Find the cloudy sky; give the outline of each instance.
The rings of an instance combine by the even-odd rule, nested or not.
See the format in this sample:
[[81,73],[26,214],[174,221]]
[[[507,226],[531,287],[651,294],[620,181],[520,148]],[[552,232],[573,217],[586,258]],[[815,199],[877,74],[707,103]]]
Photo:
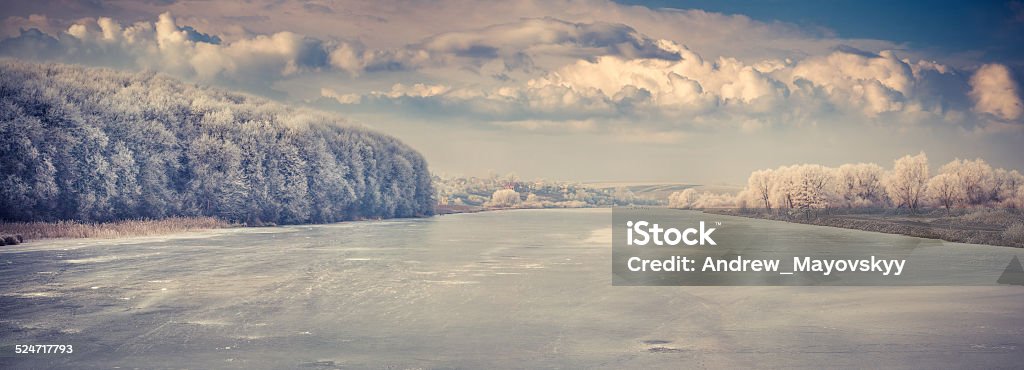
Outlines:
[[475,2],[452,0],[414,1],[173,1],[29,1],[9,1],[0,10],[0,56],[166,73],[189,81],[232,89],[337,113],[350,121],[394,135],[423,152],[435,172],[466,175],[513,172],[523,177],[589,181],[613,180],[741,183],[751,170],[795,163],[876,162],[888,167],[896,156],[926,150],[934,167],[955,157],[982,157],[998,167],[1024,169],[1024,115],[1020,87],[1024,66],[1024,4],[1018,1],[984,3],[937,1],[893,5],[872,1],[793,2],[677,1],[529,1]]

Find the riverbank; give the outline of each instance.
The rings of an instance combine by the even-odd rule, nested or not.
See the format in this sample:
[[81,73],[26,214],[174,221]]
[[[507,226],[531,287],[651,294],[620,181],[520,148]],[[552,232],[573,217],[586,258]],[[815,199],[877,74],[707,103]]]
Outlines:
[[464,205],[436,205],[434,210],[434,214],[439,216],[444,215],[452,214],[469,213],[473,213],[486,211],[491,210],[484,207]]
[[943,209],[921,210],[916,213],[910,213],[905,210],[870,210],[842,209],[788,212],[780,210],[703,209],[709,213],[826,226],[944,240],[954,242],[1024,248],[1024,214],[1015,210],[956,210],[948,213]]
[[[0,221],[0,241],[4,241],[6,236],[17,239],[17,243],[10,242],[2,244],[13,245],[24,241],[40,239],[62,239],[96,238],[107,239],[146,236],[154,236],[185,232],[240,227],[252,227],[275,226],[274,224],[240,224],[232,223],[212,217],[171,217],[171,218],[151,220],[126,220],[110,222],[94,223],[71,221],[45,222],[10,222]],[[435,215],[441,216],[449,214],[472,213],[526,208],[459,206],[448,206],[435,208]],[[361,218],[351,221],[379,220],[379,218]]]
[[192,231],[237,227],[242,226],[211,217],[173,217],[159,220],[127,220],[99,223],[85,223],[74,221],[42,222],[0,222],[0,234],[14,234],[23,236],[24,240],[63,238],[117,238],[139,236],[150,236]]
[[473,206],[462,205],[452,206],[454,205],[442,206],[435,206],[435,215],[441,216],[450,214],[473,213],[512,210],[529,210],[552,209],[579,209],[602,208],[614,208],[611,206],[595,206],[573,207],[534,207],[526,206],[504,207],[495,207]]

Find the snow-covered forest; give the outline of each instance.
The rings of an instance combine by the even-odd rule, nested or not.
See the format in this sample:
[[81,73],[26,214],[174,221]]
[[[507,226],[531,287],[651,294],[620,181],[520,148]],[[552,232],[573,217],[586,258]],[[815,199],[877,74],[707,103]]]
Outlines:
[[773,209],[884,208],[894,207],[915,210],[921,208],[1024,208],[1024,176],[1015,170],[994,168],[981,159],[969,160],[956,159],[939,167],[937,174],[931,176],[927,156],[923,152],[916,155],[908,155],[895,160],[890,170],[873,163],[846,164],[832,168],[814,164],[803,164],[756,171],[750,174],[746,188],[736,194],[719,194],[688,189],[670,195],[669,206],[677,208],[750,208]]
[[275,104],[263,99],[185,83],[154,73],[130,73],[63,65],[42,65],[4,60],[0,66],[0,219],[9,221],[62,220],[99,221],[177,216],[211,216],[250,224],[328,222],[363,218],[419,216],[433,214],[433,191],[427,164],[420,154],[394,138],[338,123],[338,118]]

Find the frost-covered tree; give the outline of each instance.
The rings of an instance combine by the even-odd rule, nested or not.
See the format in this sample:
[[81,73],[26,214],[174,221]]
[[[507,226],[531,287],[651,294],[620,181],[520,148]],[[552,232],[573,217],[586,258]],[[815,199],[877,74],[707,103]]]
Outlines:
[[986,203],[991,199],[993,190],[995,186],[994,170],[986,162],[980,159],[972,160],[964,160],[956,159],[944,165],[939,169],[939,173],[952,175],[957,180],[962,196],[959,200],[964,206],[977,205],[982,205]]
[[730,208],[734,208],[738,207],[741,201],[741,196],[725,193],[699,192],[693,188],[690,188],[670,194],[668,207],[672,208],[689,209]]
[[671,208],[691,208],[696,201],[699,195],[695,189],[691,188],[688,188],[681,191],[670,193],[668,200],[668,206]]
[[1012,206],[1014,197],[1017,192],[1024,184],[1024,176],[1015,170],[1006,170],[1001,168],[994,171],[994,182],[992,190],[991,199],[994,204],[1002,206]]
[[929,172],[927,156],[922,152],[914,156],[907,155],[895,160],[892,172],[886,177],[885,186],[888,195],[898,207],[905,207],[915,210],[920,206],[920,202],[924,194],[929,178]]
[[748,190],[758,198],[760,202],[762,202],[765,209],[772,209],[771,196],[771,192],[773,180],[773,171],[770,169],[753,171],[748,179]]
[[493,207],[513,207],[519,204],[521,200],[519,193],[512,189],[499,189],[493,193],[491,199],[486,205]]
[[617,187],[614,191],[613,196],[616,202],[620,204],[624,204],[629,205],[633,204],[637,201],[637,197],[629,188],[625,187]]
[[958,180],[955,175],[947,173],[940,173],[929,180],[927,188],[927,194],[928,198],[939,204],[949,210],[963,198],[963,194]]
[[337,123],[341,120],[318,113],[285,107],[259,98],[188,84],[151,73],[128,73],[61,65],[42,65],[10,61],[0,63],[0,202],[0,220],[62,220],[103,221],[130,218],[155,218],[180,215],[207,215],[247,223],[288,223],[329,222],[370,217],[404,217],[433,214],[434,193],[427,164],[420,154],[395,139],[352,126]]
[[832,168],[811,164],[781,166],[776,169],[754,171],[748,178],[747,186],[736,194],[717,194],[689,189],[671,194],[668,200],[670,207],[681,208],[745,207],[754,204],[765,208],[790,209],[815,209],[835,207],[855,208],[897,206],[915,210],[926,203],[940,205],[948,209],[954,206],[1024,207],[1024,176],[1015,170],[994,169],[981,159],[971,161],[955,160],[941,167],[939,175],[928,178],[929,169],[926,155],[922,152],[915,156],[905,156],[894,161],[894,168],[887,173],[881,166],[870,163],[844,164],[836,168]]
[[798,188],[799,179],[797,166],[783,166],[773,171],[772,184],[770,189],[772,202],[780,208],[794,208],[794,201]]
[[1017,208],[1024,208],[1024,186],[1022,186],[1017,188],[1015,195],[1010,202],[1010,206]]
[[830,207],[830,201],[833,197],[832,186],[833,175],[831,169],[820,165],[809,164],[797,166],[793,169],[795,178],[792,198],[792,208],[803,209],[821,209]]
[[884,205],[884,190],[882,184],[882,180],[884,176],[884,169],[880,166],[873,163],[858,163],[856,164],[844,164],[836,169],[835,191],[843,206],[849,208],[879,206]]

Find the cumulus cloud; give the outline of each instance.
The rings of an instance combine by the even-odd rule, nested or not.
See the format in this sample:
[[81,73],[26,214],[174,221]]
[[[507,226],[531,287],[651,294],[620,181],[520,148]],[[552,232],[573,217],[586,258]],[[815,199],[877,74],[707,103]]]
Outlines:
[[740,14],[724,14],[692,9],[658,9],[620,4],[609,0],[555,0],[551,1],[513,0],[498,2],[483,2],[456,0],[413,2],[342,0],[316,4],[308,1],[268,0],[250,0],[242,2],[203,2],[201,7],[192,2],[104,2],[101,7],[81,9],[92,2],[68,4],[60,0],[10,0],[8,8],[39,12],[44,11],[53,18],[73,20],[84,16],[105,16],[117,19],[144,19],[169,10],[198,28],[221,35],[234,32],[238,23],[244,22],[245,29],[254,33],[271,34],[285,30],[325,40],[335,37],[358,40],[377,49],[399,48],[432,35],[467,32],[507,24],[515,24],[524,19],[542,19],[546,17],[581,24],[625,25],[653,39],[669,39],[682,43],[711,57],[727,56],[745,60],[821,54],[841,43],[867,50],[899,49],[901,45],[889,41],[839,39],[825,29],[800,27],[782,22],[760,22]]
[[409,94],[407,85],[395,85],[392,89],[339,95],[333,92],[321,94],[345,104],[401,102],[414,98],[435,108],[447,109],[460,114],[480,115],[489,120],[549,120],[557,118],[584,120],[599,118],[639,117],[676,127],[715,126],[735,127],[744,132],[755,132],[762,128],[788,124],[812,124],[822,117],[840,115],[866,121],[944,123],[952,116],[963,122],[971,107],[965,105],[968,83],[951,68],[935,62],[900,59],[892,50],[874,53],[843,47],[824,55],[795,60],[766,59],[753,63],[722,57],[710,60],[682,45],[668,40],[656,40],[658,50],[674,53],[674,57],[627,57],[615,54],[575,60],[522,82],[515,81],[489,86],[443,86]]
[[970,80],[970,96],[975,103],[973,109],[978,112],[990,114],[1004,120],[1019,120],[1024,112],[1024,105],[1018,92],[1018,85],[1012,78],[1008,68],[999,64],[986,64],[976,71]]
[[201,32],[190,26],[180,26],[169,13],[162,13],[154,23],[142,22],[126,25],[105,17],[75,23],[59,34],[51,36],[36,29],[22,30],[18,36],[0,41],[0,54],[29,59],[57,59],[61,61],[121,67],[145,68],[203,80],[212,80],[218,78],[247,79],[259,76],[287,76],[303,70],[315,69],[327,65],[328,57],[322,41],[285,31],[269,35],[258,35],[224,44],[218,36]]
[[[21,27],[0,50],[11,55],[23,55],[29,45],[39,48],[44,45],[48,50],[29,53],[27,57],[48,58],[56,54],[81,62],[92,62],[99,49],[127,54],[144,67],[153,67],[165,62],[170,62],[169,70],[183,75],[194,74],[205,80],[220,75],[234,76],[250,67],[261,73],[270,68],[282,75],[289,75],[302,69],[329,66],[356,76],[369,72],[410,70],[447,66],[479,66],[491,60],[501,60],[505,71],[517,69],[529,71],[534,65],[531,55],[556,56],[574,59],[600,55],[619,55],[624,57],[675,58],[677,54],[660,48],[657,42],[640,34],[627,25],[606,23],[574,23],[551,18],[527,19],[465,31],[445,32],[392,48],[372,48],[359,41],[337,38],[329,42],[288,31],[251,35],[223,43],[220,36],[202,32],[191,26],[178,24],[169,13],[162,13],[154,23],[140,22],[126,26],[106,17],[74,23],[64,30],[51,33],[24,30],[53,29],[46,16],[34,15],[27,18],[11,17],[4,22],[4,31],[11,33],[13,28]],[[40,33],[62,42],[47,46],[33,37]]]
[[[748,18],[696,11],[660,10],[591,1],[592,12],[567,12],[536,4],[517,9],[500,7],[509,13],[478,19],[446,18],[450,25],[430,20],[394,28],[399,35],[413,29],[421,33],[399,40],[358,33],[310,36],[287,28],[268,31],[265,23],[278,23],[288,15],[251,13],[245,26],[269,32],[213,32],[237,26],[205,19],[185,9],[187,22],[163,12],[152,22],[121,23],[111,18],[82,19],[62,28],[45,15],[6,18],[3,29],[10,37],[0,41],[0,55],[26,58],[160,71],[195,80],[247,85],[261,93],[292,80],[290,94],[322,97],[338,103],[340,110],[382,108],[495,122],[504,128],[549,131],[561,124],[566,131],[631,129],[642,137],[702,129],[727,128],[749,133],[773,127],[811,125],[832,121],[953,125],[976,127],[1020,121],[1023,114],[1016,83],[1005,66],[989,64],[973,72],[881,48],[900,46],[891,43],[842,40],[789,25],[761,23]],[[409,14],[357,4],[352,7],[331,7],[332,16],[348,19],[376,30]],[[276,10],[308,15],[312,22],[326,9],[275,4]],[[441,1],[430,13],[445,17],[449,2]],[[747,45],[749,36],[782,52],[762,50],[763,45]],[[380,18],[351,17],[361,9]],[[287,24],[308,31],[301,21]],[[347,26],[326,25],[327,30],[340,30]],[[529,16],[509,20],[509,14]]]
[[834,104],[852,103],[862,110],[867,116],[876,116],[881,113],[900,111],[904,109],[908,100],[912,98],[914,93],[915,77],[909,65],[896,57],[895,52],[883,51],[878,55],[846,51],[838,51],[825,56],[809,58],[799,63],[792,71],[792,81],[805,80],[824,91]]
[[331,65],[355,75],[374,71],[415,69],[448,66],[469,67],[478,68],[489,61],[496,60],[503,62],[503,72],[518,70],[529,72],[535,66],[534,57],[579,59],[600,55],[616,55],[628,58],[650,58],[673,59],[679,57],[674,51],[662,49],[657,41],[646,37],[627,25],[601,22],[593,23],[576,23],[547,17],[522,19],[515,22],[494,25],[463,31],[444,32],[397,48],[374,49],[357,42],[342,42],[330,54]]
[[413,70],[427,67],[440,66],[446,61],[443,55],[433,54],[426,50],[409,48],[385,49],[372,49],[358,42],[339,42],[329,54],[329,61],[332,66],[353,76],[359,76],[367,72]]
[[550,86],[566,87],[579,94],[596,94],[609,101],[665,110],[669,112],[682,112],[691,113],[727,105],[748,105],[749,109],[756,110],[759,101],[771,101],[785,97],[788,93],[786,86],[768,76],[766,72],[733,59],[721,58],[716,61],[706,61],[698,54],[682,46],[662,39],[659,43],[664,50],[672,50],[677,56],[676,60],[647,58],[635,58],[629,59],[618,56],[602,56],[593,61],[581,60],[558,69],[541,78],[531,80],[529,84],[535,88]]
[[579,57],[585,57],[593,55],[617,55],[628,58],[650,58],[675,59],[679,56],[670,50],[665,50],[657,42],[639,33],[631,27],[624,24],[602,22],[586,23],[570,22],[549,17],[523,19],[516,22],[495,25],[464,32],[448,32],[430,37],[419,43],[422,49],[461,56],[494,58],[515,56],[525,52],[538,52],[550,55],[557,54]]
[[59,27],[48,16],[41,14],[31,14],[25,17],[17,16],[11,16],[4,19],[0,25],[0,35],[7,37],[17,37],[27,30],[35,29],[41,32],[46,32],[51,33],[58,30]]
[[442,95],[447,93],[452,90],[449,86],[441,85],[432,85],[419,83],[411,85],[407,85],[400,83],[395,83],[389,91],[375,91],[366,96],[358,94],[343,94],[329,88],[325,88],[321,89],[321,96],[332,98],[343,104],[361,104],[365,99],[382,98],[392,99],[411,98],[427,98]]

